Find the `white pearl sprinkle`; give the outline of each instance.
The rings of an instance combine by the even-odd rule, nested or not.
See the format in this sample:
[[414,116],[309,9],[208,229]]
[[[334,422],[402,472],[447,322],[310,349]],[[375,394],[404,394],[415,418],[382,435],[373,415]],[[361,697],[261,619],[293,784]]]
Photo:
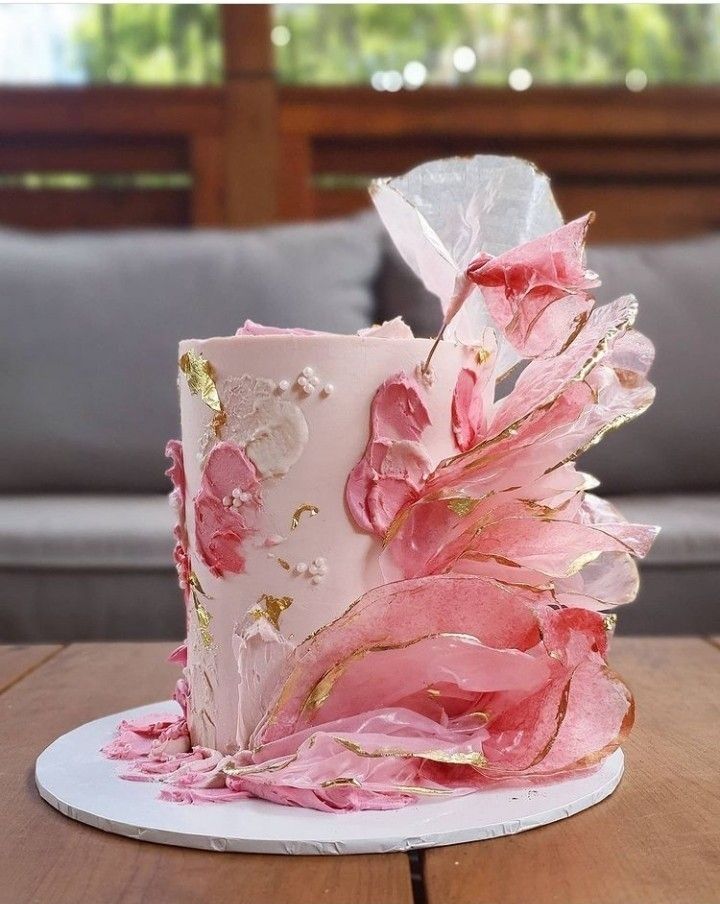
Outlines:
[[320,380],[318,376],[315,375],[310,378],[310,383],[311,381],[312,385],[316,387],[320,385]]
[[240,498],[241,502],[245,503],[250,501],[251,499],[251,495],[249,492],[245,491],[240,494],[239,498]]
[[231,491],[231,495],[233,499],[240,498],[242,497],[242,491],[238,486]]
[[303,368],[302,373],[304,377],[309,378],[313,377],[314,373],[313,367],[307,366]]
[[242,502],[240,498],[234,498],[232,501],[232,506],[235,508],[240,508],[242,504]]
[[298,562],[295,567],[295,572],[298,574],[304,574],[307,570],[307,564],[303,562]]
[[311,384],[307,383],[305,383],[302,388],[305,394],[311,394],[314,392],[314,388]]
[[309,571],[310,575],[318,575],[318,566],[314,563],[312,563],[309,567]]
[[320,583],[322,581],[322,577],[321,576],[316,574],[311,578],[311,582],[316,585]]
[[289,381],[285,379],[283,379],[279,381],[278,385],[278,389],[282,392],[286,392],[289,388]]
[[323,565],[318,565],[318,574],[323,575],[327,574],[327,567],[324,563]]
[[317,557],[314,559],[314,563],[318,566],[324,566],[327,564],[325,558],[323,557]]
[[299,376],[297,380],[297,383],[299,386],[304,388],[307,384],[308,383],[307,379],[303,376]]
[[233,501],[230,496],[227,496],[223,497],[222,502],[225,507],[231,506]]
[[332,394],[334,390],[334,386],[332,383],[328,383],[323,387],[323,391],[324,395],[328,396]]

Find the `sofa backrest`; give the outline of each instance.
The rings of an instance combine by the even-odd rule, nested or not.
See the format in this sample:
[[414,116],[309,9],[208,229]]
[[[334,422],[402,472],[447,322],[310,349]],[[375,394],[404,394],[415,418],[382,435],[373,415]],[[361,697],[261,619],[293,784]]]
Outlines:
[[[720,410],[714,365],[720,346],[720,235],[685,241],[590,248],[587,264],[600,275],[604,285],[598,290],[598,301],[602,303],[632,291],[640,301],[639,328],[655,342],[657,357],[651,376],[658,389],[654,406],[640,419],[611,434],[582,458],[581,467],[601,479],[603,492],[617,493],[678,491],[699,491],[720,487]],[[422,286],[386,242],[381,277],[378,284],[379,316],[386,317],[397,312],[402,313],[418,335],[433,335],[440,321],[438,302]]]
[[276,326],[297,326],[349,333],[368,325],[373,318],[373,284],[380,263],[379,223],[366,215],[341,221],[243,232],[139,232],[96,234],[39,235],[0,231],[0,352],[3,466],[0,470],[0,492],[107,491],[166,491],[164,448],[167,439],[179,433],[176,382],[178,340],[231,334],[248,318]]
[[[231,334],[247,317],[272,325],[293,325],[348,333],[401,312],[418,335],[433,335],[439,323],[439,305],[397,256],[373,213],[345,220],[242,232],[146,232],[44,236],[0,231],[0,303],[3,314],[0,336],[0,401],[3,430],[3,467],[0,471],[0,492],[107,491],[166,491],[163,451],[166,439],[178,434],[176,347],[181,338]],[[657,344],[657,358],[653,373],[659,395],[652,409],[638,421],[609,436],[582,459],[582,467],[599,476],[607,493],[701,490],[720,487],[720,429],[712,365],[720,337],[720,237],[712,236],[692,241],[594,248],[587,261],[602,277],[601,302],[632,290],[641,300],[639,326]]]

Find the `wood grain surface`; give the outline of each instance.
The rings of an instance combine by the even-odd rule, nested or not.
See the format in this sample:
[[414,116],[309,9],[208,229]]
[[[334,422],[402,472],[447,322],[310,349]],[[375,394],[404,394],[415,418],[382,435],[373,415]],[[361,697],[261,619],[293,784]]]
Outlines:
[[48,659],[57,654],[62,649],[62,645],[0,645],[0,694],[5,690],[41,665]]
[[636,725],[626,745],[626,774],[618,790],[608,800],[570,819],[515,836],[428,851],[423,859],[427,904],[634,904],[713,904],[720,901],[720,783],[718,779],[718,756],[720,749],[720,651],[710,642],[695,638],[617,639],[610,662],[623,676],[637,697]]
[[[230,904],[411,904],[410,864],[406,855],[327,857],[287,857],[263,855],[223,855],[145,843],[111,835],[67,819],[41,800],[33,784],[34,759],[57,736],[89,720],[147,702],[168,698],[177,676],[177,666],[166,663],[168,644],[73,644],[0,694],[0,779],[2,787],[0,798],[0,904]],[[3,675],[10,672],[12,665],[1,665]],[[9,655],[0,651],[0,663]],[[19,654],[9,654],[18,664]]]

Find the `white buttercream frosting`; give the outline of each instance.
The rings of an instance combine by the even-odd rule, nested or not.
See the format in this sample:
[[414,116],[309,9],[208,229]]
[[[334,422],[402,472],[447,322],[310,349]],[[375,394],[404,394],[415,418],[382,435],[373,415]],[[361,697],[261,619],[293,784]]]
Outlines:
[[[278,385],[275,381],[246,374],[240,376],[221,379],[216,382],[218,394],[226,415],[226,422],[222,429],[222,439],[236,443],[243,448],[261,477],[273,477],[285,475],[301,456],[308,439],[308,427],[304,416],[298,405],[287,399],[278,397],[277,392]],[[201,451],[206,455],[217,439],[215,432],[210,425],[203,436]]]

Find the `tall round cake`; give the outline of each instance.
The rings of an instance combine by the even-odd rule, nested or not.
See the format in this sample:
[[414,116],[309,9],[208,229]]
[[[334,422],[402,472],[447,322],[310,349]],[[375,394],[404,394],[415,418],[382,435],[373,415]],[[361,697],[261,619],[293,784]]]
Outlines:
[[105,753],[132,762],[125,778],[161,781],[163,797],[183,802],[230,801],[251,795],[278,803],[327,810],[388,809],[416,802],[420,796],[467,794],[503,781],[521,784],[560,778],[597,766],[617,749],[633,724],[632,693],[606,663],[615,617],[606,613],[635,599],[639,581],[636,559],[646,555],[658,529],[627,522],[614,507],[592,492],[598,482],[577,467],[577,459],[607,433],[646,411],[655,394],[647,376],[655,350],[634,327],[638,303],[630,294],[598,308],[592,294],[600,279],[585,267],[584,241],[592,213],[564,225],[545,177],[522,160],[482,158],[434,162],[372,188],[375,203],[402,256],[442,302],[443,326],[435,339],[416,339],[400,318],[349,336],[245,324],[234,337],[182,341],[178,355],[182,438],[167,445],[177,518],[175,558],[187,611],[187,640],[171,656],[184,669],[174,694],[181,711],[125,722]]

